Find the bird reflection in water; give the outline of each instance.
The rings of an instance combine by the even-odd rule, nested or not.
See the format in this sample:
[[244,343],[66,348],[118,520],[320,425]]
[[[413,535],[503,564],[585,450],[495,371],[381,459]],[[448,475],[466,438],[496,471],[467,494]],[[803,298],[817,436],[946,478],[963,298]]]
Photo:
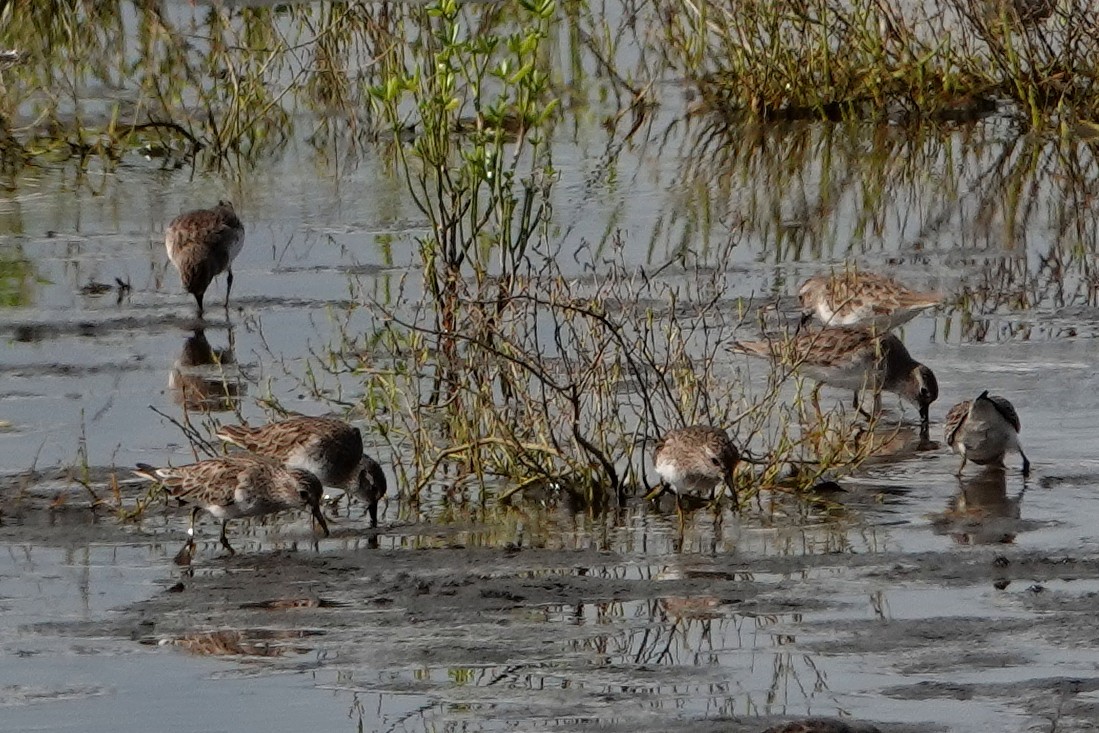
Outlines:
[[1021,503],[1025,488],[1013,497],[1008,497],[1005,468],[998,466],[989,466],[973,477],[961,479],[958,493],[949,499],[946,510],[932,518],[936,531],[942,534],[948,534],[957,544],[1013,544],[1021,523]]
[[169,375],[169,388],[174,402],[188,410],[204,412],[216,412],[235,411],[246,391],[246,386],[239,368],[236,363],[231,332],[228,347],[221,349],[212,348],[202,329],[197,329],[186,339],[182,350]]

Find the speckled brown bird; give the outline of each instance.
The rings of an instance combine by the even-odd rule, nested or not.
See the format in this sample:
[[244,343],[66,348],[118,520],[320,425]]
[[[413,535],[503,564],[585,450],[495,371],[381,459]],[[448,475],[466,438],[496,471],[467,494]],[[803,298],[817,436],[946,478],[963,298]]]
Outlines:
[[290,509],[308,508],[326,536],[330,534],[319,504],[324,489],[316,476],[306,470],[286,467],[273,460],[250,454],[241,453],[181,466],[158,468],[145,464],[137,464],[134,474],[163,485],[171,496],[194,506],[184,552],[194,547],[194,526],[199,510],[204,510],[222,522],[220,542],[230,554],[236,554],[226,537],[228,522],[235,518],[255,517]]
[[737,502],[733,474],[740,457],[737,449],[724,430],[708,426],[690,426],[668,432],[655,446],[654,455],[655,470],[660,475],[661,485],[645,498],[653,498],[666,491],[672,491],[678,498],[681,493],[706,497],[714,501],[716,488],[723,480],[729,489],[735,506]]
[[1021,27],[1035,26],[1040,24],[1052,16],[1057,4],[1056,0],[992,0],[989,10],[994,15],[996,20],[1004,18],[1010,23],[1016,23]]
[[963,457],[957,473],[961,474],[968,460],[980,465],[1002,465],[1007,451],[1017,451],[1023,459],[1022,473],[1027,476],[1030,470],[1030,463],[1019,442],[1021,423],[1013,404],[1004,397],[989,394],[986,389],[974,401],[967,400],[954,405],[948,413],[944,425],[944,438],[953,451]]
[[922,435],[926,436],[929,424],[929,407],[938,397],[937,381],[931,369],[913,359],[901,340],[891,333],[860,327],[826,327],[816,331],[802,330],[794,338],[759,341],[737,341],[728,348],[733,351],[771,359],[774,363],[785,364],[819,382],[855,391],[854,406],[859,407],[859,391],[869,388],[874,394],[874,414],[880,412],[880,390],[893,392],[917,406],[920,414]]
[[851,270],[837,273],[816,275],[807,279],[799,288],[799,298],[803,312],[803,323],[814,315],[826,326],[861,326],[882,331],[890,330],[912,319],[925,309],[935,306],[943,300],[940,293],[915,291],[886,276],[865,271]]
[[225,305],[227,310],[233,280],[232,263],[242,249],[245,231],[230,201],[221,200],[214,208],[190,211],[177,217],[168,225],[165,236],[165,245],[169,259],[179,272],[183,286],[196,300],[199,318],[203,316],[204,306],[203,301],[205,292],[214,278],[222,272],[227,272],[227,285]]
[[364,503],[369,514],[372,528],[377,526],[378,503],[387,491],[387,480],[379,464],[365,453],[360,431],[342,420],[328,417],[298,416],[257,427],[237,425],[222,426],[217,433],[220,439],[253,452],[314,473],[323,484],[348,491]]

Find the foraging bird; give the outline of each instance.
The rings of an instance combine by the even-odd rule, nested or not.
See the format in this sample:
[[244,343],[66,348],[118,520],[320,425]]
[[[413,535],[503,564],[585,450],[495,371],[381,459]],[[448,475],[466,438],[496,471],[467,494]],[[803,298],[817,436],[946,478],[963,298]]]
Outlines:
[[955,452],[963,457],[957,472],[960,476],[968,460],[981,465],[1002,465],[1007,451],[1017,451],[1023,459],[1022,474],[1029,475],[1030,463],[1019,442],[1020,420],[1012,403],[1003,397],[989,394],[986,389],[974,401],[967,400],[954,405],[947,414],[944,429],[945,440]]
[[320,507],[323,488],[316,476],[303,469],[285,467],[272,460],[249,454],[236,454],[176,467],[157,468],[146,464],[137,464],[134,474],[163,485],[171,496],[193,505],[187,542],[180,554],[190,553],[194,546],[194,525],[199,511],[204,510],[222,522],[220,542],[230,554],[235,554],[226,536],[228,522],[235,518],[254,517],[289,509],[308,508],[327,538],[329,531]]
[[988,0],[984,8],[986,20],[993,23],[1003,22],[1010,27],[1017,25],[1021,28],[1032,27],[1039,25],[1052,16],[1056,8],[1057,0]]
[[179,272],[183,286],[195,297],[198,309],[198,316],[202,318],[204,307],[203,301],[205,292],[214,278],[223,272],[227,272],[227,287],[225,305],[227,310],[233,280],[232,263],[242,249],[245,231],[243,225],[236,215],[231,201],[222,200],[214,208],[195,210],[180,215],[170,222],[165,235],[165,245],[169,259]]
[[303,468],[315,474],[323,484],[347,490],[366,504],[372,527],[377,527],[378,502],[387,492],[386,478],[379,464],[365,453],[360,430],[337,418],[298,416],[258,427],[236,425],[222,426],[217,434],[220,439],[260,455],[277,460],[288,466]]
[[678,505],[680,494],[707,495],[710,501],[714,501],[716,488],[723,480],[729,488],[736,507],[737,499],[733,477],[733,472],[740,459],[739,452],[724,430],[706,426],[692,426],[670,431],[656,444],[654,455],[655,468],[661,479],[660,485],[649,494],[646,499],[654,498],[668,490],[676,495]]
[[857,325],[882,331],[888,331],[912,319],[922,311],[943,301],[940,293],[914,291],[891,278],[873,273],[853,270],[839,273],[815,275],[807,279],[799,288],[799,298],[803,312],[803,324],[814,315],[826,326],[850,326]]
[[921,420],[921,433],[925,437],[929,426],[929,407],[938,397],[937,381],[931,369],[913,359],[899,338],[892,334],[862,327],[827,327],[814,331],[802,331],[787,341],[777,340],[735,342],[729,347],[732,351],[768,358],[777,363],[785,363],[821,383],[854,390],[854,407],[859,410],[859,391],[870,388],[874,395],[874,415],[881,411],[881,390],[895,393],[918,407]]

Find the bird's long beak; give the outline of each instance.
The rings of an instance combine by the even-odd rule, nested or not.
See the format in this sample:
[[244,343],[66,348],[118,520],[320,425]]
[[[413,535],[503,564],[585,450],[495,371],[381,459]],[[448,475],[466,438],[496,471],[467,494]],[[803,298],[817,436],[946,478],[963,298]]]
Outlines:
[[920,435],[922,440],[929,440],[929,411],[930,403],[924,403],[920,405],[921,426]]
[[320,525],[324,537],[330,537],[330,532],[326,520],[320,508],[319,502],[312,506],[312,515],[314,520]]

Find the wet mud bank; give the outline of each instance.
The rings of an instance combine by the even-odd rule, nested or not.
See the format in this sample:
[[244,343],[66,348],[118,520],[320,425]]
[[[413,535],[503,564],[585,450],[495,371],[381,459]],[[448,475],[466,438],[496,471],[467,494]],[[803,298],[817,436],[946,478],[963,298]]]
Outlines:
[[[821,554],[757,555],[753,551],[681,554],[632,550],[585,549],[583,536],[569,549],[469,538],[493,536],[489,527],[454,524],[391,525],[374,534],[347,521],[333,538],[316,544],[302,525],[263,528],[279,539],[233,557],[221,556],[212,537],[206,539],[192,568],[172,568],[170,542],[158,552],[142,597],[82,619],[23,623],[7,634],[105,644],[117,653],[221,660],[237,670],[218,684],[239,678],[296,679],[355,708],[357,701],[377,699],[377,708],[359,712],[364,730],[627,730],[754,731],[810,713],[872,723],[884,731],[1087,730],[1099,718],[1096,595],[1099,590],[1099,551],[1054,552],[999,545],[934,552],[828,552]],[[0,539],[9,548],[67,538],[73,545],[148,544],[148,531],[85,519],[75,507],[61,513],[25,507],[5,514]],[[674,517],[651,516],[648,532],[666,539],[677,531]],[[729,516],[724,530],[752,534],[772,531]],[[685,533],[706,533],[711,518],[695,515]]]

